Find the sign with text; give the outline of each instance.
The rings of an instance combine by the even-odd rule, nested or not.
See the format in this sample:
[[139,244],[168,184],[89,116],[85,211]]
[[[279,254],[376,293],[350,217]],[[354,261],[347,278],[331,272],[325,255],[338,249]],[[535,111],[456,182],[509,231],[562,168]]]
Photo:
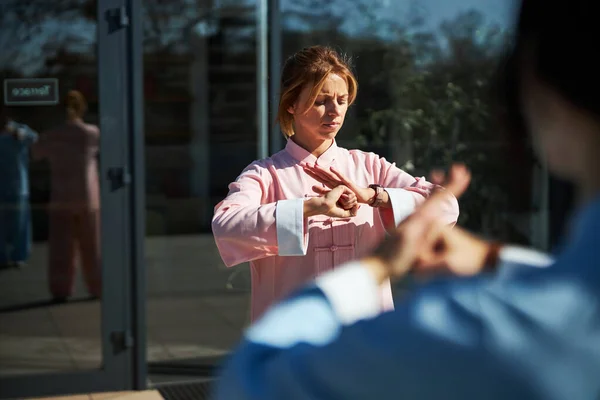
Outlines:
[[59,102],[58,79],[52,78],[34,78],[30,79],[4,79],[4,104],[9,106],[28,105],[54,105]]

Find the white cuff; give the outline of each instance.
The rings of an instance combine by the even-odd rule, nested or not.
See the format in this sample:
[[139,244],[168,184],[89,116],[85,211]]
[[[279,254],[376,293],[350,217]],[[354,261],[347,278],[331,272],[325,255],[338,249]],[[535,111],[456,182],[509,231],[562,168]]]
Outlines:
[[358,261],[354,261],[336,269],[326,273],[316,279],[316,284],[324,293],[330,302],[341,323],[345,325],[349,325],[359,320],[371,318],[376,316],[381,313],[381,300],[380,289],[371,273]]
[[547,267],[554,263],[554,258],[547,254],[534,250],[518,246],[505,246],[500,249],[499,255],[500,267],[511,265],[512,266],[526,266],[542,268]]
[[276,207],[276,225],[278,248],[278,256],[301,256],[306,255],[307,245],[307,237],[304,233],[304,198],[298,198],[300,199],[282,200],[278,201]]
[[395,225],[397,226],[405,219],[414,212],[416,205],[413,193],[404,189],[398,188],[385,188],[385,191],[388,193],[392,207]]

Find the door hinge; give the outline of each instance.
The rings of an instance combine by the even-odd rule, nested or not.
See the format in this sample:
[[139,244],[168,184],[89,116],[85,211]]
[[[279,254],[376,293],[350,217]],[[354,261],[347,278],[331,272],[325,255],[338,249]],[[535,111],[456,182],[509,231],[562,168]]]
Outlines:
[[106,12],[106,18],[109,23],[109,32],[112,32],[116,30],[124,28],[129,26],[129,17],[125,6],[122,6],[118,8],[108,9]]
[[113,345],[114,352],[120,352],[132,348],[134,344],[134,340],[133,336],[130,331],[119,331],[117,332],[112,332],[110,336],[111,341]]
[[109,168],[107,172],[107,176],[110,181],[111,185],[111,190],[113,191],[128,185],[131,183],[131,175],[126,167],[116,167],[112,168]]

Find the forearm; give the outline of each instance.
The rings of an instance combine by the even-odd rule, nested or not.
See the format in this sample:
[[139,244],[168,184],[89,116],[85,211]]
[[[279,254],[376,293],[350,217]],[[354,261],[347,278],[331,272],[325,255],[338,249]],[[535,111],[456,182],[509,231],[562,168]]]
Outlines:
[[382,195],[382,202],[380,206],[382,208],[384,208],[391,209],[392,207],[391,199],[387,190],[384,190],[383,194]]
[[[503,274],[508,273],[523,265],[541,268],[551,265],[554,261],[552,257],[544,253],[535,250],[496,241],[480,241],[472,243],[468,255],[463,249],[463,254],[447,254],[448,264],[441,271],[464,277],[474,276],[482,273],[489,272]],[[401,269],[401,276],[387,259],[385,253],[371,255],[360,260],[361,266],[368,271],[378,285],[380,285],[387,280],[396,280],[405,276],[407,269]],[[424,274],[417,268],[417,276],[424,277],[431,276],[428,273]],[[409,266],[408,270],[412,270],[413,266]],[[435,269],[430,270],[435,274]]]
[[410,234],[411,228],[414,233],[420,231],[418,227],[427,221],[407,221],[406,229],[400,233],[385,239],[372,255],[366,257],[360,262],[363,266],[380,285],[383,281],[403,278],[410,271],[421,277],[425,277],[439,274],[451,274],[459,276],[474,276],[486,271],[494,271],[506,256],[505,245],[498,242],[491,242],[483,240],[459,228],[453,229],[437,224],[420,233],[418,237]]
[[212,227],[213,235],[224,262],[228,266],[233,266],[245,262],[277,254],[278,247],[275,217],[275,204],[269,204],[259,207],[234,207],[223,203],[218,206],[212,221]]

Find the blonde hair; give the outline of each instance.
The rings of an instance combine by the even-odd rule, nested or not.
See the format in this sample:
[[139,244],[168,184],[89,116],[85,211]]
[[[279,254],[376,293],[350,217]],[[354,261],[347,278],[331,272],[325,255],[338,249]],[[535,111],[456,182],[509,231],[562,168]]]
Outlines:
[[293,127],[294,116],[287,110],[296,103],[305,85],[313,85],[303,112],[307,112],[314,103],[322,88],[329,74],[335,74],[346,80],[348,88],[348,105],[352,104],[356,98],[358,83],[350,67],[351,63],[349,57],[341,55],[331,48],[324,46],[313,46],[302,49],[287,59],[282,70],[281,83],[281,92],[277,116],[277,121],[285,137],[289,138],[294,134]]
[[87,102],[83,94],[76,90],[70,90],[65,97],[64,101],[64,105],[69,115],[80,118],[84,115],[87,110]]

